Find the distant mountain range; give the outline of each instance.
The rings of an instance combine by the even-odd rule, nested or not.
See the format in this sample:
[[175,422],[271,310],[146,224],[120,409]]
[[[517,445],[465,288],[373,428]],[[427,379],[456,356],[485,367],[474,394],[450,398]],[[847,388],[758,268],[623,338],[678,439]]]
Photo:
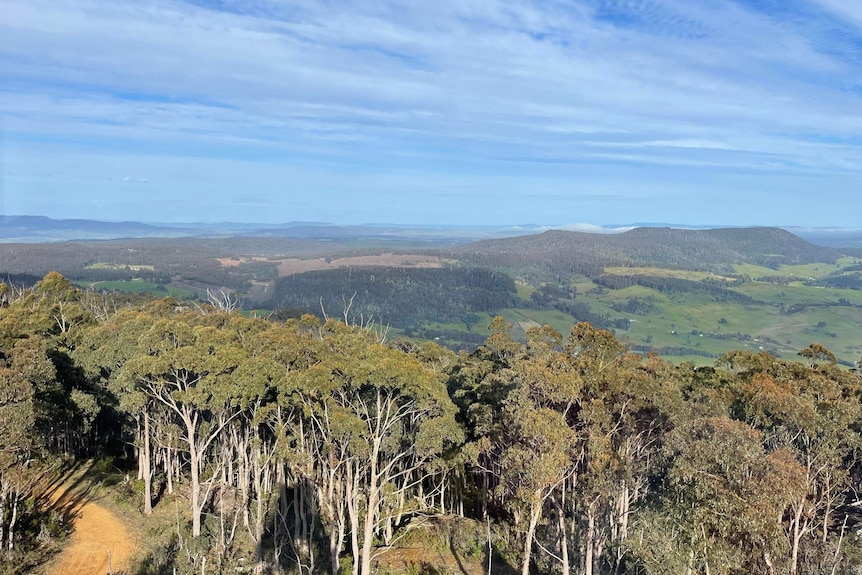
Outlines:
[[479,239],[536,233],[550,228],[538,226],[413,226],[390,224],[377,224],[341,226],[322,222],[292,222],[273,224],[226,222],[212,223],[146,223],[126,221],[116,222],[82,219],[54,219],[43,216],[0,216],[0,242],[36,243],[65,241],[155,238],[192,238],[245,237],[346,240],[351,239],[406,239],[451,242],[469,241]]
[[[625,235],[635,228],[666,228],[665,235],[681,232],[712,229],[719,230],[724,226],[693,226],[662,223],[643,223],[603,226],[580,224],[554,226],[532,224],[512,226],[469,226],[376,224],[354,225],[336,225],[324,222],[290,222],[275,224],[228,222],[210,223],[146,223],[130,221],[117,222],[85,219],[54,219],[43,216],[22,215],[18,216],[0,216],[0,242],[36,243],[45,242],[147,238],[184,238],[255,237],[333,240],[381,239],[388,240],[406,239],[451,244],[538,234],[551,230],[566,230],[570,233],[615,234],[634,240],[638,235]],[[815,244],[837,248],[862,248],[862,229],[786,227],[786,230]],[[709,235],[701,237],[708,242]]]

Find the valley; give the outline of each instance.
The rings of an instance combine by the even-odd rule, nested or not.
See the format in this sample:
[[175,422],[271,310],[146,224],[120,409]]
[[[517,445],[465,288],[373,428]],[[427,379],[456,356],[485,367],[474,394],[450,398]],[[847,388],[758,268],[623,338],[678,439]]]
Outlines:
[[205,302],[208,290],[226,290],[252,315],[294,317],[308,313],[382,324],[393,336],[432,340],[453,349],[473,349],[488,336],[490,320],[498,314],[513,323],[513,336],[522,339],[527,328],[546,323],[562,333],[581,320],[610,331],[632,351],[658,354],[671,361],[708,365],[731,350],[765,351],[787,360],[815,341],[835,353],[840,363],[851,368],[862,355],[862,270],[862,262],[854,248],[821,247],[778,228],[695,230],[645,227],[614,235],[561,231],[470,241],[454,231],[448,238],[440,232],[431,245],[410,233],[385,237],[367,236],[334,228],[313,237],[156,238],[52,243],[5,244],[0,257],[0,271],[14,284],[30,284],[55,269],[83,288],[126,294],[144,293]]

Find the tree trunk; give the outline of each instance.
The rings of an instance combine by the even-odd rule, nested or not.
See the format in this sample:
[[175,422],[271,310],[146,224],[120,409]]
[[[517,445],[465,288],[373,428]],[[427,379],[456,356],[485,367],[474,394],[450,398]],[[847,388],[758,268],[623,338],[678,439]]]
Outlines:
[[201,459],[202,455],[198,449],[196,430],[196,421],[186,411],[183,418],[186,425],[187,437],[187,441],[189,448],[190,461],[191,497],[192,525],[192,537],[198,537],[201,533],[201,523],[202,505],[200,499],[200,475]]
[[348,494],[346,499],[349,518],[350,519],[351,547],[353,558],[352,575],[358,575],[360,563],[360,554],[361,554],[358,536],[360,527],[359,522],[359,475],[358,462],[352,462],[348,467],[348,477],[347,482]]
[[172,447],[166,447],[164,455],[164,471],[167,484],[167,494],[173,494],[173,479],[172,456],[171,458],[172,451]]
[[[262,491],[261,479],[262,481],[260,466],[260,446],[256,447],[253,456],[253,461],[249,462],[249,441],[247,433],[241,440],[238,436],[238,432],[234,431],[236,445],[238,456],[237,482],[240,493],[243,512],[242,516],[243,524],[247,529],[250,525],[249,508],[249,478],[250,472],[254,474],[254,486],[259,499]],[[253,472],[249,469],[253,465]]]
[[[263,474],[261,462],[260,448],[256,447],[254,452],[253,463],[253,484],[256,500],[256,511],[254,523],[254,538],[256,549],[256,558],[255,573],[262,573],[264,567],[262,538],[263,538],[265,514],[264,503],[264,495]],[[248,521],[248,497],[246,492],[243,510],[244,521]]]
[[7,486],[3,485],[2,478],[0,478],[0,549],[2,549],[2,545],[5,538],[5,513],[6,501],[8,490]]
[[560,532],[561,564],[561,575],[570,575],[570,565],[568,547],[568,541],[565,517],[564,512],[564,501],[560,501],[555,498],[554,501],[558,516],[558,528]]
[[341,512],[342,516],[338,521],[337,524],[330,529],[329,548],[330,553],[331,571],[332,575],[338,575],[340,564],[339,565],[340,556],[343,545],[345,530],[345,525],[342,508]]
[[363,530],[363,537],[360,563],[361,561],[360,575],[371,575],[371,565],[373,536],[375,524],[375,515],[379,501],[378,471],[377,460],[377,453],[379,448],[376,444],[371,457],[368,486],[367,503],[365,514]]
[[797,575],[798,565],[798,558],[799,546],[803,533],[801,522],[802,522],[802,515],[804,511],[804,499],[799,502],[794,510],[793,528],[793,532],[791,544],[791,556],[790,575]]
[[824,512],[822,528],[822,543],[825,545],[827,541],[828,533],[828,527],[830,522],[831,506],[832,502],[830,484],[830,475],[827,473],[825,477],[825,486],[824,491],[826,503],[826,507]]
[[531,508],[530,519],[526,535],[524,547],[521,575],[529,575],[531,557],[532,543],[537,524],[541,517],[542,507],[543,502],[539,492],[534,494]]
[[16,486],[12,491],[12,510],[8,532],[8,543],[7,550],[10,555],[14,548],[14,530],[16,525],[18,512],[18,505],[20,496],[18,488]]
[[[447,472],[443,471],[441,479],[440,484],[439,507],[442,514],[446,515],[445,496],[446,490]],[[404,491],[402,491],[402,501],[404,496]]]
[[140,466],[143,477],[144,485],[143,502],[144,510],[144,514],[148,516],[152,514],[152,480],[153,476],[152,467],[152,457],[150,439],[150,424],[148,415],[144,409],[141,414],[143,418],[143,447],[140,459]]
[[196,450],[192,449],[191,452],[191,499],[192,521],[192,537],[198,537],[201,533],[201,514],[200,493],[199,458]]
[[585,575],[593,575],[594,553],[595,527],[595,503],[591,503],[588,507],[587,512],[587,528],[585,546],[585,557],[584,561]]

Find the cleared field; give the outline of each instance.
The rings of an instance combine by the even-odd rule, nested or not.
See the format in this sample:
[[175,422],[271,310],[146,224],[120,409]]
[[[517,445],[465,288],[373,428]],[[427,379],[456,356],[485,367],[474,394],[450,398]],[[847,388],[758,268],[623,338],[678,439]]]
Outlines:
[[222,267],[230,268],[239,266],[242,264],[257,262],[273,262],[281,260],[272,260],[268,257],[256,256],[254,257],[243,257],[221,258],[217,258],[217,260]]
[[515,284],[517,296],[526,299],[530,297],[537,290],[531,286],[520,281],[516,281]]
[[[715,356],[739,349],[755,351],[765,350],[785,358],[794,359],[798,352],[814,342],[823,344],[845,362],[854,362],[862,356],[862,291],[798,285],[783,286],[765,282],[747,282],[731,289],[754,299],[752,303],[723,301],[706,292],[663,293],[643,286],[631,286],[618,290],[596,290],[580,294],[576,300],[612,320],[628,320],[628,329],[615,329],[619,340],[631,346],[647,346],[657,349],[689,349]],[[652,309],[648,313],[638,314],[614,311],[632,300],[647,301]],[[672,361],[692,361],[699,365],[712,364],[715,358],[687,354],[665,354]]]
[[738,274],[747,275],[753,278],[759,277],[782,276],[797,277],[801,282],[810,278],[822,278],[841,271],[848,266],[858,265],[861,261],[856,257],[845,256],[838,259],[835,264],[821,263],[798,265],[783,265],[776,269],[769,268],[750,264],[739,264],[734,266],[734,271]]
[[116,291],[126,293],[149,293],[158,296],[170,296],[180,298],[190,298],[195,296],[196,292],[193,290],[182,288],[178,288],[170,285],[162,286],[149,282],[133,280],[131,281],[108,281],[96,282],[89,284],[89,287],[100,290],[111,291]]
[[615,275],[630,276],[637,275],[667,277],[671,278],[684,279],[695,281],[702,281],[707,279],[729,281],[735,281],[735,278],[728,277],[708,272],[703,272],[684,270],[677,270],[652,267],[605,267],[604,273],[610,275]]
[[285,276],[312,271],[328,270],[349,267],[372,267],[439,268],[456,262],[452,260],[447,260],[434,256],[387,253],[376,255],[368,255],[337,258],[314,258],[310,259],[290,258],[277,259],[258,257],[230,258],[222,258],[218,260],[222,267],[235,267],[245,263],[262,262],[276,264],[279,276]]
[[88,265],[83,269],[97,269],[112,270],[151,271],[155,271],[155,266],[151,265],[135,264],[122,265],[118,264],[110,264],[106,262],[99,262]]
[[862,305],[862,291],[857,290],[819,287],[815,286],[793,285],[782,286],[763,282],[752,282],[735,287],[734,290],[766,303],[789,306],[794,305],[833,305],[838,304],[839,300],[845,300],[855,305]]

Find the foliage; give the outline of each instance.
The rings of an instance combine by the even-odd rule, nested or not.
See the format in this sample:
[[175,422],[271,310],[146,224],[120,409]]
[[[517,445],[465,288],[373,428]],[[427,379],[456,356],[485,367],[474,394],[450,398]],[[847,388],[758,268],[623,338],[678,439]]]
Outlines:
[[[631,354],[612,333],[584,322],[574,325],[566,336],[547,325],[526,328],[523,342],[513,337],[515,325],[498,315],[488,325],[488,338],[473,352],[456,354],[435,344],[400,339],[387,344],[383,333],[364,323],[351,325],[308,315],[278,323],[204,305],[188,309],[169,298],[106,311],[58,274],[49,274],[32,289],[15,292],[0,309],[0,530],[4,567],[24,561],[62,536],[49,512],[33,498],[32,484],[54,452],[80,458],[108,450],[111,464],[138,470],[122,483],[148,521],[167,516],[143,573],[256,571],[369,575],[383,548],[411,541],[436,541],[460,558],[484,558],[488,536],[494,555],[504,554],[522,570],[584,575],[652,573],[801,574],[850,572],[861,553],[854,487],[860,475],[862,378],[841,368],[829,348],[816,343],[799,353],[804,362],[784,360],[767,353],[738,350],[725,354],[711,367],[669,363],[654,355]],[[570,297],[568,290],[548,288],[541,297]],[[422,532],[430,517],[438,517],[437,532]]]
[[378,268],[344,269],[309,272],[280,278],[276,283],[273,298],[266,307],[297,307],[322,311],[335,317],[342,317],[345,313],[350,323],[367,321],[371,318],[403,327],[417,327],[428,321],[443,323],[456,322],[476,323],[472,314],[514,306],[517,300],[514,282],[508,275],[480,268],[448,268],[414,269],[376,267]]

